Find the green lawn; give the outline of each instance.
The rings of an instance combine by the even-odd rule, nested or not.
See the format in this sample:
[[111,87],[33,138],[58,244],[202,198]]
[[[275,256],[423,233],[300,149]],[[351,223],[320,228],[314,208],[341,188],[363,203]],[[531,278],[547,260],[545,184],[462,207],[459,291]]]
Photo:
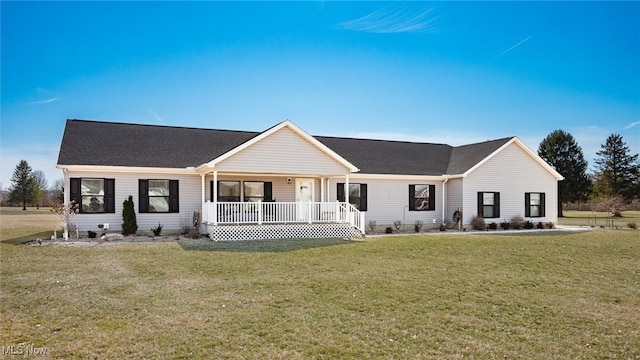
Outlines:
[[84,248],[1,244],[0,301],[0,344],[6,346],[24,343],[46,348],[51,358],[274,358],[297,359],[319,358],[536,359],[636,359],[640,357],[640,232],[600,230],[583,233],[544,233],[526,236],[510,235],[457,235],[388,237],[356,242],[324,240],[275,242],[223,243],[195,246],[189,243],[135,243]]

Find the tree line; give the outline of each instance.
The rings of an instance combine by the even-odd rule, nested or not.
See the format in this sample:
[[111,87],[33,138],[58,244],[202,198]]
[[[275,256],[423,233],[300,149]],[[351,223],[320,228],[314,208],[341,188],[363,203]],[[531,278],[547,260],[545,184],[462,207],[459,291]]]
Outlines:
[[563,216],[562,210],[564,205],[589,201],[598,205],[603,209],[619,216],[621,207],[625,205],[640,201],[640,165],[638,161],[638,154],[632,155],[622,136],[617,134],[611,134],[601,146],[601,148],[596,154],[594,173],[588,173],[588,164],[585,159],[581,148],[571,134],[562,130],[554,130],[539,145],[538,154],[561,174],[566,178],[558,183],[558,216]]

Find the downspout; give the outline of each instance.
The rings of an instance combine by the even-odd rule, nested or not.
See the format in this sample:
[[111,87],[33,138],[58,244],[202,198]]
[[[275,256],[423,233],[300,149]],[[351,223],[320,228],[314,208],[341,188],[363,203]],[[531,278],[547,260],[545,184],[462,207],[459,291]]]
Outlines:
[[[63,196],[64,196],[63,202],[65,211],[69,208],[70,200],[70,184],[69,173],[67,168],[63,168],[64,186],[63,192],[64,192]],[[69,224],[65,222],[62,236],[63,234],[63,238],[66,242],[69,238],[68,229],[69,228]]]
[[449,179],[448,177],[445,177],[445,179],[443,183],[442,198],[442,215],[443,223],[446,223],[446,216],[445,218],[446,210],[445,208],[446,204],[446,185]]

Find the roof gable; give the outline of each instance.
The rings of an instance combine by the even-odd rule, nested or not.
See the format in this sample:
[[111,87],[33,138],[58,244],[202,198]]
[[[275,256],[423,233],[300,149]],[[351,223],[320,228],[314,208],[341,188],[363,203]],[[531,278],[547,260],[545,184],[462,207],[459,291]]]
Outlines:
[[500,139],[483,143],[473,144],[464,147],[461,152],[457,156],[459,157],[464,155],[472,158],[474,150],[490,151],[494,147],[499,146],[489,154],[484,154],[484,156],[472,166],[460,174],[466,176],[483,165],[512,144],[518,147],[537,163],[545,170],[558,180],[562,180],[565,178],[538,155],[529,148],[517,137]]
[[314,147],[315,152],[311,151],[315,155],[315,160],[321,161],[323,156],[319,156],[320,153],[325,155],[342,166],[348,169],[352,172],[356,172],[360,170],[354,165],[337,153],[312,136],[307,133],[289,120],[286,120],[252,138],[246,142],[232,149],[210,161],[205,165],[213,167],[222,162],[242,153],[246,153],[250,147],[265,141],[270,137],[288,130],[298,137],[288,138],[288,139],[295,142],[299,139],[305,142],[312,147]]

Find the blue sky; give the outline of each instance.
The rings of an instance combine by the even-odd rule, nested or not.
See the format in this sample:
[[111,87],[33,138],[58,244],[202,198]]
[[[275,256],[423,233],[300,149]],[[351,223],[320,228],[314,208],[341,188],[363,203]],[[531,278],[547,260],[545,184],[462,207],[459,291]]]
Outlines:
[[[55,167],[65,119],[74,118],[165,125],[261,131],[287,118],[311,134],[434,142],[456,145],[515,135],[535,150],[546,135],[557,128],[573,133],[590,164],[609,133],[621,134],[634,155],[640,148],[640,2],[230,2],[1,2],[1,71],[0,184],[9,187],[11,174],[20,159],[26,159],[34,169],[44,171],[50,183],[63,176]],[[98,134],[87,141],[87,146],[104,146]]]

